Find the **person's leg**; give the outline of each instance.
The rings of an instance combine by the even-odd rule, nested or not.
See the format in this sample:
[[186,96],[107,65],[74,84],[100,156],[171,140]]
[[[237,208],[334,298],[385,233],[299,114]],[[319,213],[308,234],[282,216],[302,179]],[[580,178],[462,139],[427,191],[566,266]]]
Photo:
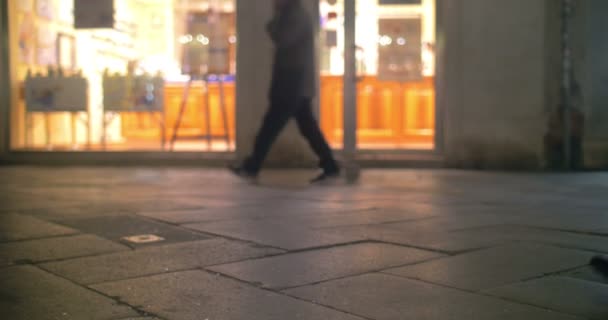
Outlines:
[[288,106],[283,105],[278,99],[273,99],[273,101],[265,116],[261,127],[256,137],[252,153],[245,161],[242,168],[249,174],[256,175],[260,171],[262,164],[266,157],[272,145],[291,117]]
[[321,131],[317,121],[314,116],[311,106],[310,99],[301,99],[301,104],[297,110],[295,116],[300,133],[304,136],[312,149],[319,158],[320,162],[320,167],[323,169],[325,173],[332,174],[337,173],[339,169],[338,165],[333,156],[331,149]]

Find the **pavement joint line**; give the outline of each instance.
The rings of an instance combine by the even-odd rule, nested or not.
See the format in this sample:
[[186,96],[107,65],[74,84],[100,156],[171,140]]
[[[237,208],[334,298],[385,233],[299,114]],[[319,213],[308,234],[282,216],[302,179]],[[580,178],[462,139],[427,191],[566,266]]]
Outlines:
[[[542,275],[526,278],[520,281],[523,282],[528,282],[538,280],[549,277],[556,277],[554,276],[562,277],[566,274],[573,271],[578,270],[587,266],[589,266],[589,264],[583,264],[585,265],[580,265],[578,266],[565,269],[553,272],[546,273]],[[586,281],[595,283],[599,283],[599,282],[576,278],[581,281]]]
[[259,243],[249,240],[237,238],[221,234],[209,232],[204,232],[199,230],[193,229],[187,228],[189,227],[184,226],[185,229],[197,232],[203,235],[207,235],[216,238],[222,238],[226,240],[234,241],[243,243],[247,243],[252,244],[258,247],[267,248],[284,251],[288,251],[287,249],[273,246]]
[[[134,213],[139,217],[146,218],[150,220],[158,222],[167,224],[173,226],[179,226],[183,227],[185,225],[189,224],[210,223],[224,221],[229,221],[234,219],[217,219],[219,220],[212,219],[214,220],[194,221],[174,222],[166,220],[159,218],[148,216],[144,214],[140,213]],[[239,218],[235,219],[233,220],[239,220],[237,219]]]
[[63,276],[42,268],[39,266],[33,266],[41,271],[58,278],[68,282],[76,286],[104,297],[116,302],[119,305],[125,306],[130,308],[134,311],[140,316],[149,317],[147,316],[158,317],[154,314],[150,313],[131,305],[120,299],[107,295],[106,294],[88,286],[80,284],[70,279]]
[[[121,282],[126,281],[138,280],[153,277],[168,275],[185,272],[194,271],[199,271],[202,269],[199,267],[191,267],[193,268],[179,269],[175,269],[170,271],[164,272],[158,272],[131,277],[116,279],[105,281],[95,282],[87,284],[81,284],[75,281],[71,280],[70,281],[79,285],[85,287],[89,288],[93,286],[109,284]],[[36,266],[41,269],[54,274],[52,271],[45,269],[41,266]],[[61,277],[69,280],[69,278],[66,278],[60,275],[57,275]]]
[[105,281],[95,282],[87,284],[80,284],[87,287],[92,286],[109,284],[121,282],[128,281],[143,279],[151,277],[167,275],[192,271],[196,271],[201,270],[201,266],[197,266],[193,267],[181,269],[173,269],[169,271],[163,272],[156,272],[148,274],[129,277],[117,279],[113,279],[109,281]]
[[147,221],[159,223],[167,225],[178,229],[184,231],[192,232],[205,236],[209,236],[210,234],[206,232],[200,231],[202,230],[191,229],[179,224],[174,224],[170,222],[156,219],[151,217],[144,216],[136,214],[132,214],[131,216],[135,218],[140,218],[143,220],[147,220]]
[[449,256],[454,256],[460,254],[479,250],[480,249],[475,249],[459,252],[442,250],[431,248],[424,247],[420,246],[413,246],[415,245],[401,243],[370,238],[366,242],[382,244],[387,244],[401,247],[421,250],[430,252],[437,253]]
[[206,269],[200,269],[200,270],[209,274],[216,277],[220,277],[234,281],[245,285],[251,287],[268,292],[281,295],[290,298],[304,302],[322,307],[336,311],[344,314],[353,316],[361,318],[367,320],[376,320],[371,318],[366,317],[343,310],[338,309],[334,307],[321,304],[317,302],[304,299],[286,294],[279,289],[267,288],[263,287],[260,283],[250,282],[222,273]]
[[[153,222],[160,223],[180,229],[182,231],[192,232],[199,235],[203,236],[207,236],[211,238],[218,237],[209,233],[203,232],[199,230],[192,229],[179,225],[174,225],[170,223],[163,221],[159,221],[148,217],[142,216],[136,214],[128,213],[130,214],[121,215],[120,217],[126,216],[130,216],[136,218],[143,218],[141,219]],[[107,238],[101,235],[94,234],[90,233],[82,233],[82,231],[74,228],[67,225],[62,226],[68,227],[72,229],[78,230],[82,234],[86,234],[93,235],[118,244],[129,247],[130,249],[135,250],[142,247],[141,245],[133,244],[135,243],[117,241],[114,239]],[[81,218],[85,220],[92,217]],[[102,215],[97,217],[103,217]]]
[[527,243],[539,244],[543,245],[563,249],[579,251],[592,254],[604,254],[608,253],[608,250],[604,251],[599,251],[586,248],[582,248],[579,246],[577,246],[569,244],[560,244],[549,241],[519,240],[515,240],[512,242]]
[[[135,251],[134,249],[121,243],[120,243],[100,237],[99,238],[103,239],[122,246],[126,249],[124,250],[119,250],[103,252],[99,253],[87,254],[76,256],[64,258],[35,261],[32,261],[31,265],[36,265],[55,262],[59,262],[71,260],[75,259],[86,258],[101,256],[116,253],[124,252]],[[64,238],[79,236],[84,235],[89,235],[99,237],[97,235],[80,233],[80,234],[70,235]],[[12,266],[21,265],[19,264],[14,264],[15,261],[12,261]],[[49,239],[62,238],[60,237],[55,237],[53,238],[48,238]],[[29,260],[28,258],[24,260]],[[12,243],[7,243],[10,244]]]
[[[50,263],[61,262],[78,259],[86,258],[90,258],[102,256],[117,253],[135,251],[127,247],[127,250],[115,251],[111,251],[99,253],[91,254],[87,254],[80,256],[69,257],[67,258],[53,259],[36,261],[32,261],[31,265],[35,265],[37,266],[43,264]],[[19,264],[15,264],[13,265],[17,265]]]
[[532,229],[545,230],[574,234],[581,235],[594,236],[608,238],[608,232],[603,232],[589,231],[570,229],[557,228],[545,227],[536,225],[516,224],[514,226],[524,227]]
[[325,283],[359,277],[361,276],[375,274],[377,273],[386,274],[386,273],[381,272],[391,269],[395,268],[399,268],[399,266],[391,267],[380,269],[374,269],[363,272],[342,276],[324,280],[308,283],[301,285],[292,286],[286,287],[276,288],[277,291],[286,291],[300,288],[304,287],[320,285]]
[[[311,286],[333,281],[356,277],[359,276],[376,273],[383,273],[383,271],[401,267],[415,265],[421,263],[427,262],[446,257],[439,257],[437,258],[432,258],[425,260],[401,265],[397,265],[379,269],[374,269],[359,273],[352,274],[333,278],[309,283],[301,285],[286,287],[268,288],[264,288],[263,285],[256,282],[251,282],[232,276],[228,274],[217,271],[212,270],[208,269],[214,267],[224,265],[224,264],[217,265],[213,266],[205,266],[200,269],[213,274],[221,275],[225,277],[255,286],[261,288],[269,290],[275,292],[279,292],[293,289],[307,286]],[[258,258],[254,259],[244,260],[246,261],[253,261],[262,259],[264,258]]]
[[44,236],[28,238],[23,239],[7,240],[0,241],[0,245],[5,244],[12,244],[25,242],[32,241],[43,240],[47,240],[65,237],[82,235],[86,235],[88,234],[82,232],[82,231],[74,229],[76,232],[67,233],[63,234],[53,235]]
[[311,252],[330,249],[355,245],[369,243],[373,243],[367,239],[363,239],[361,240],[357,240],[346,242],[342,242],[331,244],[312,247],[303,248],[299,249],[295,249],[291,250],[287,249],[286,248],[287,252],[286,254],[293,254]]
[[[314,247],[299,249],[292,250],[270,246],[262,245],[261,244],[261,248],[266,248],[278,250],[282,251],[281,253],[273,254],[268,255],[264,257],[258,257],[249,259],[245,259],[240,262],[259,260],[272,257],[284,256],[292,254],[296,254],[316,251],[349,246],[367,243],[375,243],[368,240],[359,240],[353,242],[332,244],[326,246]],[[217,264],[205,267],[214,267],[233,263],[220,263],[222,264]],[[258,243],[239,240],[240,241],[253,244],[257,246],[260,246]]]
[[558,314],[575,317],[575,318],[593,320],[582,315],[552,309],[545,306],[538,305],[533,303],[519,300],[513,299],[492,295],[484,291],[480,291],[476,294],[483,296],[504,301],[521,305],[535,308],[547,311]]
[[[498,296],[491,295],[485,291],[502,287],[500,286],[495,288],[480,290],[470,290],[451,286],[422,279],[410,277],[402,275],[398,275],[381,272],[381,274],[389,276],[432,285],[462,292],[478,296],[491,298],[504,301],[511,303],[543,310],[548,311],[554,313],[576,317],[577,318],[584,319],[584,317],[580,315],[568,313],[560,311],[537,305],[523,301],[519,301]],[[518,281],[505,285],[510,285],[525,282],[523,281]]]
[[423,221],[427,219],[435,217],[435,218],[439,216],[434,216],[432,217],[427,217],[415,218],[400,220],[387,221],[375,223],[361,223],[353,224],[339,225],[320,227],[314,227],[311,229],[316,230],[325,230],[345,228],[351,227],[372,226],[384,226],[392,224],[408,222],[412,222]]

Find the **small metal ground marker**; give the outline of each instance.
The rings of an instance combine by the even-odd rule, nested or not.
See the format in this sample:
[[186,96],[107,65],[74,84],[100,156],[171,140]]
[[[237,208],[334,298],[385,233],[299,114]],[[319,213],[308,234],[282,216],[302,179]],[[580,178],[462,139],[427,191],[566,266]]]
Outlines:
[[162,237],[156,235],[150,234],[146,234],[142,235],[137,235],[125,237],[121,239],[135,244],[145,244],[164,241],[165,239]]

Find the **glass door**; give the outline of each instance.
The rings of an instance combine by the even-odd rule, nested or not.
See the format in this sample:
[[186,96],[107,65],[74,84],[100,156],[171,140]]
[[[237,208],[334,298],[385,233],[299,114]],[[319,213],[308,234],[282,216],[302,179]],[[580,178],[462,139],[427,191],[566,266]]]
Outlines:
[[[435,0],[352,0],[356,13],[353,21],[349,21],[347,8],[350,0],[321,0],[319,8],[321,20],[320,42],[321,46],[320,61],[321,76],[320,85],[320,115],[322,129],[333,147],[342,149],[348,129],[344,121],[350,119],[356,122],[356,148],[360,150],[433,150],[435,131],[435,31],[436,27]],[[356,76],[345,76],[349,48],[353,51]],[[348,83],[343,82],[356,79],[354,99],[347,100]],[[355,32],[353,46],[348,45],[349,22],[353,24]],[[355,103],[354,116],[349,118],[344,108],[348,108],[348,102]]]

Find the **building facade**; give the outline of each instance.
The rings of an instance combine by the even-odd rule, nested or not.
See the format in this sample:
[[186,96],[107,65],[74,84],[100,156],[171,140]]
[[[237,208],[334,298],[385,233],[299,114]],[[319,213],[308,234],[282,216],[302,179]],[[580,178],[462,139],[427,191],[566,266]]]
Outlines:
[[[106,2],[114,13],[107,26],[81,26],[95,20],[96,16],[87,16],[87,7],[74,7],[72,1],[7,1],[2,1],[2,82],[0,108],[0,158],[12,163],[127,163],[223,161],[248,154],[266,108],[272,47],[263,27],[272,14],[271,0],[147,0]],[[358,158],[376,165],[415,158],[437,161],[448,167],[491,169],[543,169],[563,152],[563,128],[559,112],[563,94],[562,8],[559,1],[491,0],[302,0],[318,28],[318,111],[321,127],[336,151],[342,151],[344,138],[355,135]],[[608,8],[602,0],[574,1],[571,31],[575,87],[569,96],[576,111],[569,129],[575,137],[573,149],[589,168],[605,168],[608,164],[608,107],[604,103],[607,72],[605,58],[608,48],[602,38],[605,21],[601,16]],[[308,165],[314,158],[292,124],[278,141],[269,158],[270,165]],[[354,46],[348,46],[349,34],[354,37]],[[356,123],[343,122],[356,117]]]

